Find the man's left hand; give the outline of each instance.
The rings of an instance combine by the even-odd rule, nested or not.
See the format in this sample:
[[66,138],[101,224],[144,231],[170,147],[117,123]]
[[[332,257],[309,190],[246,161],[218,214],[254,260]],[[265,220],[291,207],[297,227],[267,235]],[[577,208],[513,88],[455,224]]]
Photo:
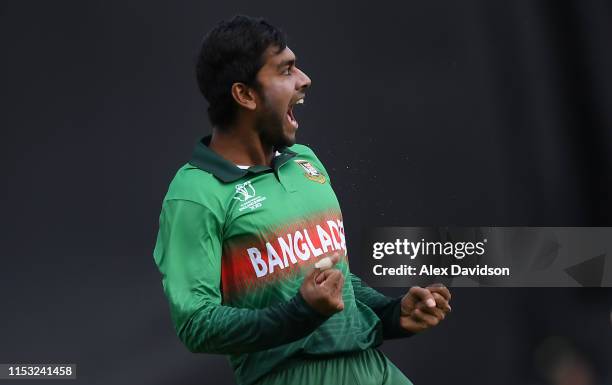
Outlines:
[[451,295],[448,289],[442,284],[435,284],[423,288],[416,286],[411,288],[406,295],[402,298],[401,305],[400,324],[403,329],[413,333],[417,333],[437,325],[441,321],[445,318],[446,314],[452,310],[449,304]]

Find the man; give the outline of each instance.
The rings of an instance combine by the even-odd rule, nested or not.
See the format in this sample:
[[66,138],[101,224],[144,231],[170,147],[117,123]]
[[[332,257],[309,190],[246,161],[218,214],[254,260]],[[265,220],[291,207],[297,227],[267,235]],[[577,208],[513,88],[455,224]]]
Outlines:
[[[311,149],[294,143],[298,124],[292,109],[303,101],[311,79],[296,66],[295,55],[287,46],[282,32],[263,20],[237,16],[216,26],[204,39],[197,66],[199,87],[209,103],[208,111],[214,132],[197,144],[191,161],[179,169],[164,200],[154,257],[160,272],[177,334],[190,351],[228,354],[239,384],[410,384],[409,380],[376,348],[386,338],[406,337],[435,325],[450,311],[450,294],[445,287],[412,288],[403,298],[389,298],[368,287],[349,271],[342,215],[327,172]],[[333,268],[324,270],[313,266],[326,258],[332,259]]]

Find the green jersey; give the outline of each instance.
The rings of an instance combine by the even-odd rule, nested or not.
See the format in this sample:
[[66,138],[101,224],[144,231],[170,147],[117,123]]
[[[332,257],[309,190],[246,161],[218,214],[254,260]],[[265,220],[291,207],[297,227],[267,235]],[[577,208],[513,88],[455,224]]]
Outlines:
[[[162,277],[164,291],[169,302],[172,320],[178,336],[191,351],[228,354],[239,384],[250,385],[270,372],[284,368],[300,358],[361,351],[382,343],[383,338],[409,336],[399,326],[399,300],[387,297],[368,287],[357,277],[350,273],[341,211],[327,172],[311,149],[299,144],[278,150],[270,166],[239,167],[227,161],[208,148],[209,136],[197,144],[191,161],[180,168],[172,181],[163,202],[154,257]],[[337,254],[341,260],[336,266],[346,276],[343,290],[344,310],[329,317],[321,315],[308,305],[298,291],[306,272],[320,259]]]

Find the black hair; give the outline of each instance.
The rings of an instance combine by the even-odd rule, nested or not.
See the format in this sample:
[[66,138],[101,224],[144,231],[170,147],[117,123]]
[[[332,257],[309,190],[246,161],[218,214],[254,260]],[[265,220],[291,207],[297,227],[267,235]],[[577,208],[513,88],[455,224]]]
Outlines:
[[263,54],[269,46],[279,47],[277,52],[282,51],[287,46],[285,33],[262,18],[254,18],[243,15],[237,15],[230,19],[222,21],[206,34],[203,40],[197,60],[196,71],[197,79],[200,90],[209,103],[208,112],[209,119],[213,125],[221,129],[232,123],[236,116],[238,105],[234,100],[231,94],[232,83],[240,82],[257,89],[256,75],[263,65]]

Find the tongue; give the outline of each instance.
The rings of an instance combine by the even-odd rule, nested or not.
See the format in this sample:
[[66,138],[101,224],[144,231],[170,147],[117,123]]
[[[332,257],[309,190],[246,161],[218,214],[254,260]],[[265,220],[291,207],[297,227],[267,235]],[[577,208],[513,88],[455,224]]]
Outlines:
[[294,122],[296,121],[292,111],[292,107],[290,107],[287,113],[290,118],[291,121]]

